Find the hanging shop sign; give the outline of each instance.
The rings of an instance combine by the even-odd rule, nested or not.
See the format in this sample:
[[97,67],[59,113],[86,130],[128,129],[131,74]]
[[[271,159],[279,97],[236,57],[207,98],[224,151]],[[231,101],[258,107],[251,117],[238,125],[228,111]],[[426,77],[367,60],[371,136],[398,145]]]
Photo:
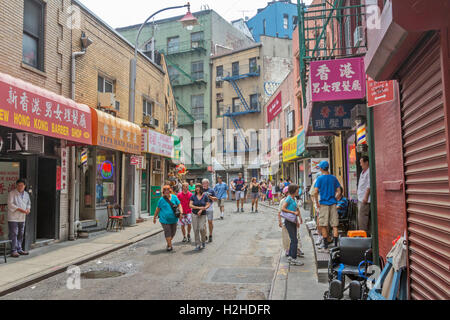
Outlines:
[[61,149],[61,193],[63,194],[67,194],[68,192],[68,183],[69,185],[68,176],[68,168],[69,162],[68,164],[69,148],[67,147]]
[[282,98],[281,91],[271,102],[267,107],[268,121],[268,123],[272,122],[272,120],[280,114],[282,110]]
[[87,106],[75,103],[74,101],[5,74],[0,73],[0,125],[55,138],[91,145],[92,143],[92,130],[91,109]]
[[283,145],[283,162],[287,162],[293,160],[297,158],[297,136],[292,138],[291,138],[284,142]]
[[61,191],[61,185],[62,187],[61,180],[61,166],[57,166],[56,171],[56,189],[57,191]]
[[143,156],[131,156],[130,160],[130,164],[137,167],[136,168],[136,169],[141,170],[145,170],[146,168],[146,164],[145,157]]
[[149,153],[162,156],[168,158],[174,158],[174,138],[149,129],[142,129],[142,137],[143,141],[142,148],[142,152]]
[[326,102],[322,103],[315,103],[313,106],[312,115],[312,119],[313,131],[319,132],[322,131],[337,131],[350,130],[352,129],[351,116],[351,110],[355,107],[356,103],[354,102]]
[[297,148],[296,153],[297,157],[300,157],[305,152],[306,148],[305,143],[306,145],[305,137],[305,133],[303,130],[297,137]]
[[181,141],[180,137],[176,136],[173,136],[174,142],[174,150],[173,161],[182,162],[182,156],[181,158],[182,150]]
[[364,57],[353,58],[330,60],[312,61],[310,66],[311,84],[311,92],[312,102],[346,100],[361,99],[365,98],[366,92],[366,80],[364,64]]
[[128,121],[115,117],[99,110],[93,109],[93,116],[94,120],[93,131],[93,144],[107,148],[121,151],[125,153],[134,154],[141,154],[141,128],[137,125]]
[[367,77],[367,106],[372,107],[381,104],[393,101],[395,97],[394,84],[394,80],[388,81],[383,81],[377,82],[368,76]]

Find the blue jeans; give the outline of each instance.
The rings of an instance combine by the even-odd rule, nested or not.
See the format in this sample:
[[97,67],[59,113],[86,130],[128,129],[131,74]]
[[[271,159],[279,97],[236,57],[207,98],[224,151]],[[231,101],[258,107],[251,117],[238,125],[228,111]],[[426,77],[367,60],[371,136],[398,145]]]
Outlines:
[[288,232],[290,238],[290,242],[289,255],[291,258],[296,259],[297,257],[298,244],[297,231],[297,224],[289,221],[285,219],[285,226]]
[[25,222],[8,222],[9,234],[9,240],[11,240],[11,253],[18,253],[23,251],[22,249],[23,237],[24,239]]

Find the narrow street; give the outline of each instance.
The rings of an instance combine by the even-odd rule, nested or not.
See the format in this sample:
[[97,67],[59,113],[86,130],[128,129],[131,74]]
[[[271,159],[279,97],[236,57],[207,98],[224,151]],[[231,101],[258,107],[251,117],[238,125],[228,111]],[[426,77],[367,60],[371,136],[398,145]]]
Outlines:
[[249,213],[249,204],[246,204],[246,213],[231,213],[236,209],[233,203],[227,203],[225,220],[219,220],[217,207],[215,213],[214,243],[207,244],[207,248],[199,253],[193,251],[193,244],[183,244],[181,230],[178,229],[173,253],[167,253],[165,249],[165,241],[162,233],[81,266],[81,273],[96,270],[118,271],[125,273],[122,277],[103,279],[81,279],[81,290],[69,290],[66,286],[68,274],[63,273],[3,297],[2,299],[123,299],[129,300],[144,299],[168,299],[172,300],[185,299],[205,300],[214,299],[247,299],[256,300],[267,299],[279,257],[281,245],[281,232],[278,226],[274,210],[262,207],[258,214]]

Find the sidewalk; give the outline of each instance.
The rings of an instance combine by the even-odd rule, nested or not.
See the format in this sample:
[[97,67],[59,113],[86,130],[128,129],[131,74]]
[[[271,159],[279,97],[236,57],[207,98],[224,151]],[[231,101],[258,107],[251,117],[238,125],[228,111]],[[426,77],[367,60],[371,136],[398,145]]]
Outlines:
[[[284,250],[280,250],[280,256],[279,263],[272,285],[271,291],[269,296],[269,300],[323,300],[323,294],[328,289],[328,285],[319,282],[317,271],[316,260],[314,252],[312,240],[309,232],[304,224],[302,224],[300,230],[302,250],[305,254],[305,258],[299,258],[304,264],[304,266],[290,266],[285,255]],[[278,210],[278,205],[274,206],[268,206],[267,204],[261,203],[262,206],[273,209],[274,211]],[[302,210],[303,222],[309,216],[309,212]],[[280,247],[281,245],[281,230],[280,232]]]
[[125,247],[157,234],[163,230],[160,224],[153,224],[152,220],[148,220],[135,226],[129,227],[119,232],[108,232],[89,239],[80,239],[72,242],[67,241],[49,246],[32,250],[29,256],[22,256],[17,259],[8,257],[8,264],[4,263],[2,257],[0,265],[0,296],[2,296],[16,290],[27,286],[59,273],[66,271],[67,267],[81,264]]

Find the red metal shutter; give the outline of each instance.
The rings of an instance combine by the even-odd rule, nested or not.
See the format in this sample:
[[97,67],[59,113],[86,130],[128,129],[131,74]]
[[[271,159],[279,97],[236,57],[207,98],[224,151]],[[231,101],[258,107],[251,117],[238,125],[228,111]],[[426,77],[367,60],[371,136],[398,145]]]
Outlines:
[[446,147],[446,140],[448,136],[445,125],[439,35],[435,34],[423,42],[399,73],[401,86],[402,102],[402,127],[405,177],[406,183],[406,196],[407,218],[409,237],[409,254],[410,294],[412,299],[423,300],[450,299],[450,199],[448,165],[448,157]]

